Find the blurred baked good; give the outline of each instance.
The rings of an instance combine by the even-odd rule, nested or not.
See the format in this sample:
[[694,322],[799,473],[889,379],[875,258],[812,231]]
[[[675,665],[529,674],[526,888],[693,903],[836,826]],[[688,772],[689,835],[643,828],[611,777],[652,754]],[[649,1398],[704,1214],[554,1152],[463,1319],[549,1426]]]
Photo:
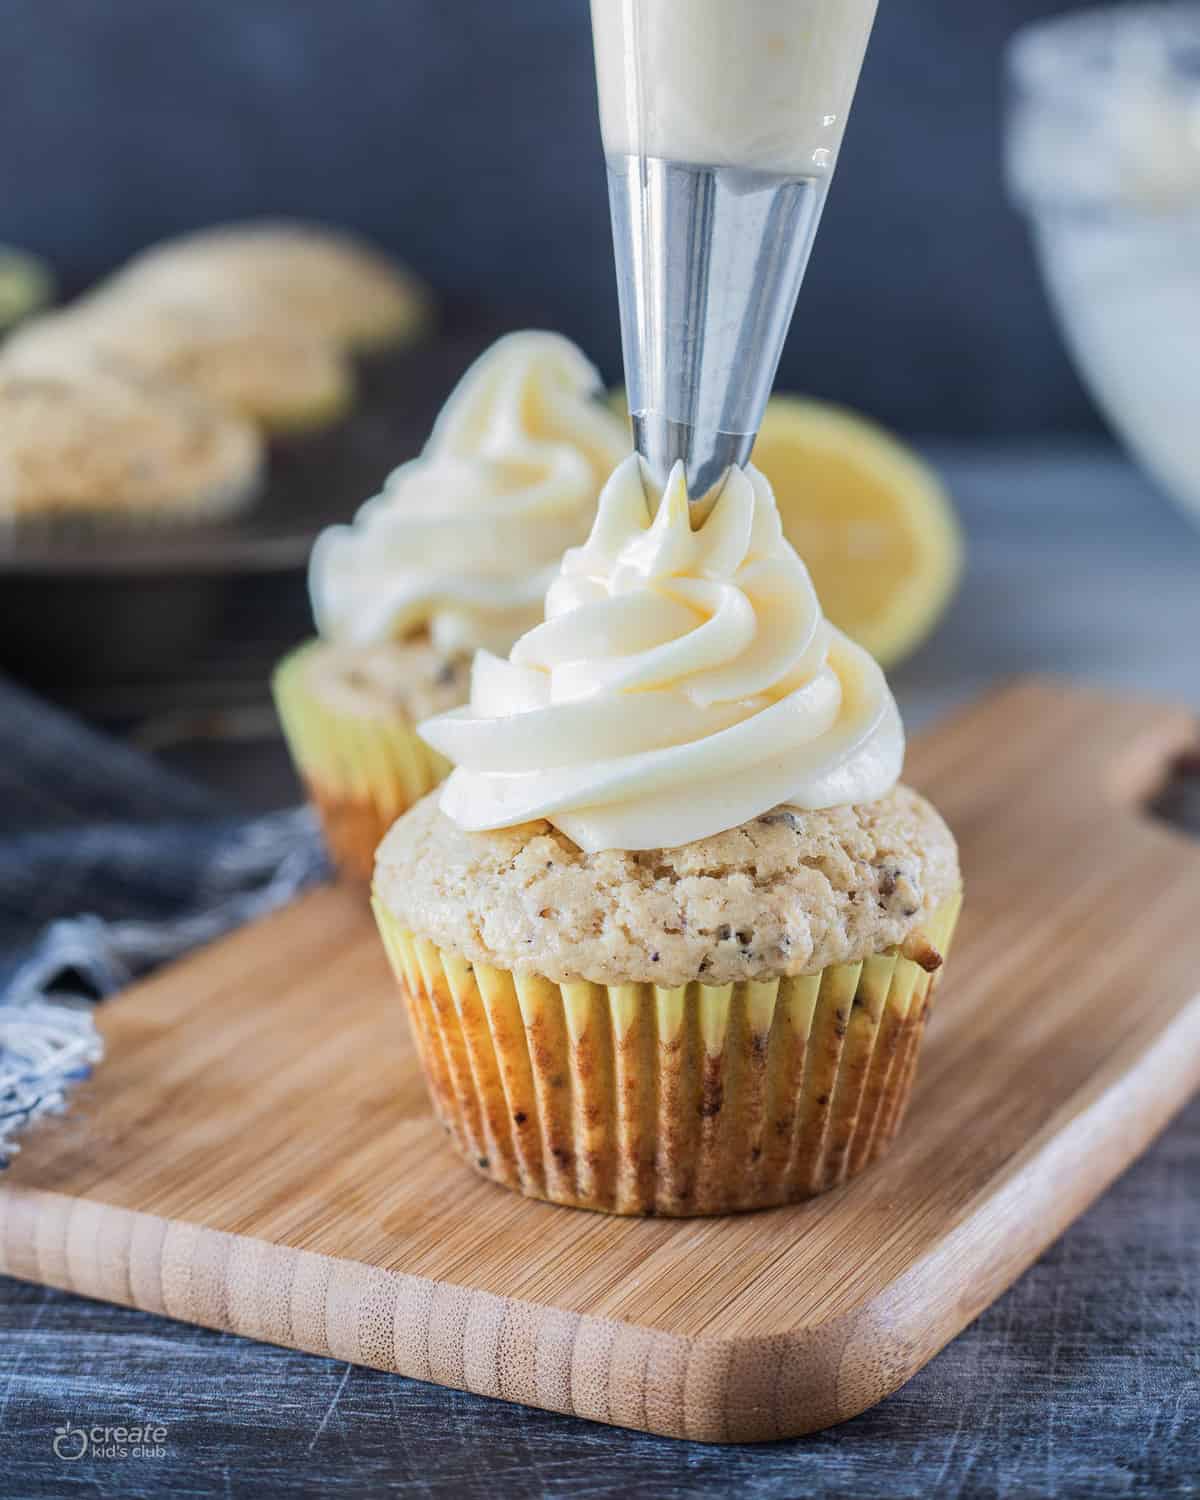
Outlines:
[[0,370],[0,526],[54,527],[63,523],[111,522],[155,525],[227,515],[242,508],[254,497],[263,469],[263,442],[253,426],[225,410],[160,382],[152,385],[107,367],[81,365],[77,370]]
[[333,344],[320,336],[259,316],[251,307],[231,301],[215,306],[136,295],[133,287],[114,287],[81,300],[68,309],[30,320],[0,347],[0,368],[77,371],[101,363],[119,366],[151,381],[164,378],[189,386],[211,402],[225,406],[273,434],[307,431],[324,427],[344,414],[353,399],[354,379],[347,357]]
[[356,236],[320,225],[285,221],[254,221],[214,227],[156,245],[134,258],[109,286],[138,291],[139,295],[192,301],[212,309],[233,300],[248,303],[261,315],[360,352],[407,344],[422,335],[431,324],[432,298],[428,288],[408,270]]

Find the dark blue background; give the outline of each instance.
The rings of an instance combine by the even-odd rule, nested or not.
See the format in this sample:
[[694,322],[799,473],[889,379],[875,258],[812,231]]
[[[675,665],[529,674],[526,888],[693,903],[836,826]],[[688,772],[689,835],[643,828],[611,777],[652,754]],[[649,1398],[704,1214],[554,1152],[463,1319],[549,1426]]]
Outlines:
[[[85,282],[152,238],[213,219],[277,210],[321,216],[362,227],[396,249],[449,296],[482,296],[525,318],[572,334],[616,377],[620,360],[586,0],[0,0],[4,87],[0,92],[0,236],[50,253],[70,287]],[[1019,23],[1067,6],[1044,0],[883,0],[832,197],[785,359],[782,384],[854,402],[912,432],[1015,434],[1089,428],[1097,421],[1069,368],[1050,320],[1021,224],[1005,203],[1001,164],[1004,42]]]

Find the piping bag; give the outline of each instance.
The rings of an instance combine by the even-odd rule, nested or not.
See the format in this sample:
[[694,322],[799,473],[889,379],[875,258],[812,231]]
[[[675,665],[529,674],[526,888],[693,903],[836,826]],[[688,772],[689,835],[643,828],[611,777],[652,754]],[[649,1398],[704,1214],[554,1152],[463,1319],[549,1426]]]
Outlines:
[[675,464],[682,461],[696,526],[712,507],[730,467],[750,460],[814,241],[876,10],[876,0],[590,0],[617,274],[626,385],[634,437],[648,494],[655,504]]

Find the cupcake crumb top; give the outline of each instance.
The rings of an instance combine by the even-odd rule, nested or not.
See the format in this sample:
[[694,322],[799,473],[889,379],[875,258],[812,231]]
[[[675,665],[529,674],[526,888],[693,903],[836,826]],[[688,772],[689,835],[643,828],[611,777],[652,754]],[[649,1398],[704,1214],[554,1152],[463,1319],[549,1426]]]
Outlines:
[[194,397],[187,389],[150,384],[100,364],[50,371],[12,369],[0,363],[0,521],[99,515],[134,520],[225,514],[253,497],[261,473],[263,454],[260,436],[239,418]]
[[353,374],[345,355],[333,344],[300,327],[290,327],[263,317],[253,305],[227,299],[219,308],[181,301],[159,300],[118,284],[25,324],[4,346],[4,364],[24,371],[74,373],[99,363],[120,369],[151,385],[165,380],[198,393],[204,400],[274,431],[323,423],[342,413],[353,395]]
[[815,812],[779,807],[735,828],[670,850],[585,852],[545,821],[491,833],[465,833],[441,812],[434,792],[400,819],[379,849],[375,881],[377,898],[409,930],[474,962],[564,982],[581,979],[604,984],[649,983],[672,988],[696,981],[716,985],[812,973],[908,942],[960,883],[954,838],[935,809],[911,789],[901,786],[876,802]]
[[252,302],[264,317],[290,328],[302,326],[311,333],[358,351],[404,343],[419,335],[431,321],[432,293],[416,275],[371,244],[353,234],[321,224],[269,219],[217,225],[164,241],[138,254],[111,284],[139,295],[166,295],[217,309],[231,300]]

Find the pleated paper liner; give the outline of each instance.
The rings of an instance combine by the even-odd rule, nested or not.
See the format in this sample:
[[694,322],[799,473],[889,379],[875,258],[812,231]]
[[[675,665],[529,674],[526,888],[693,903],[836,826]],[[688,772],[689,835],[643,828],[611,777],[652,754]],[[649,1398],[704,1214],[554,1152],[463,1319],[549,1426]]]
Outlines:
[[325,701],[309,676],[322,643],[315,641],[299,647],[281,663],[272,681],[275,701],[289,749],[320,817],[329,851],[342,876],[369,885],[377,847],[397,817],[445,778],[450,765],[421,741],[407,715],[384,704],[373,714],[354,714]]
[[843,1183],[883,1153],[899,1128],[912,1088],[919,1047],[937,980],[961,905],[960,893],[942,904],[923,933],[896,951],[797,978],[721,986],[559,984],[471,963],[405,930],[375,901],[375,910],[391,963],[400,983],[436,1111],[465,1160],[495,1181],[537,1199],[622,1214],[701,1215],[753,1209],[802,1200]]

